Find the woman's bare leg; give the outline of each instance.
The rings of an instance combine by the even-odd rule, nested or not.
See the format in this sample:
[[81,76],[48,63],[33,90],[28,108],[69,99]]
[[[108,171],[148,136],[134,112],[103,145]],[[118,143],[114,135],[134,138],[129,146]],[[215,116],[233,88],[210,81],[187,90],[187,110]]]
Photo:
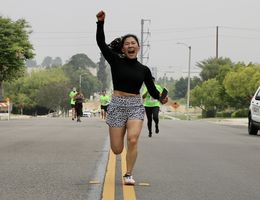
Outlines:
[[124,127],[121,128],[109,127],[110,141],[110,145],[112,150],[115,154],[119,154],[123,151],[124,145],[124,138],[126,130],[126,128]]
[[128,147],[126,156],[127,174],[132,174],[133,169],[136,161],[137,156],[137,152],[138,140],[143,124],[143,120],[128,120],[127,125],[127,145]]
[[101,119],[105,119],[104,116],[104,111],[105,110],[101,109]]

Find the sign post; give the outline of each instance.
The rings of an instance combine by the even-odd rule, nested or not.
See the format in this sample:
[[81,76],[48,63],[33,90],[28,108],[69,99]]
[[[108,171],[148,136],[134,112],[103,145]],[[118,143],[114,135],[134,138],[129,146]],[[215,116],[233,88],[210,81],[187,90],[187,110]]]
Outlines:
[[10,100],[7,96],[6,100],[8,108],[8,120],[10,120],[10,114],[11,110],[10,105]]

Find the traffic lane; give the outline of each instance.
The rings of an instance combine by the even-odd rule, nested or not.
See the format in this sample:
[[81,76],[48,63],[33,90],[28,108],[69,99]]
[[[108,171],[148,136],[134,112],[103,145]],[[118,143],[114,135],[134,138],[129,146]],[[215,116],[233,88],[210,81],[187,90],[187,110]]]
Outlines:
[[0,135],[0,199],[11,200],[17,199],[22,200],[60,199],[64,200],[69,199],[86,199],[88,191],[92,187],[89,183],[93,176],[93,173],[96,169],[96,164],[100,158],[103,150],[104,142],[107,135],[107,127],[103,121],[99,120],[83,118],[81,123],[77,123],[68,118],[54,118],[24,120],[12,121],[0,123],[1,130]]
[[155,200],[159,199],[170,200],[202,200],[237,199],[235,200],[254,199],[260,199],[259,182],[260,184],[260,168],[258,167],[260,163],[260,156],[259,158],[260,146],[259,137],[248,136],[246,127],[236,127],[209,123],[202,121],[180,121],[160,120],[160,132],[158,135],[154,134],[152,138],[148,138],[146,128],[143,130],[139,145],[139,154],[134,174],[138,182],[145,182],[150,183],[149,187],[136,186],[136,191],[137,199],[148,200]]

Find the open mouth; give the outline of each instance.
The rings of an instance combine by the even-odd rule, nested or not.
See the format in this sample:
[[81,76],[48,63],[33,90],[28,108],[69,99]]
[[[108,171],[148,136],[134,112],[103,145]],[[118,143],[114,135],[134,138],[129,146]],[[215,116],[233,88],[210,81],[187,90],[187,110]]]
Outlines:
[[128,54],[135,54],[135,50],[128,50]]

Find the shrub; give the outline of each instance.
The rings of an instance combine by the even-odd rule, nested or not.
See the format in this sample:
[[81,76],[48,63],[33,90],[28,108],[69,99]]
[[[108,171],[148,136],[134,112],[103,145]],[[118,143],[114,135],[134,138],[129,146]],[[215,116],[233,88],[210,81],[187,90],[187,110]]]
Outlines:
[[217,112],[216,117],[229,118],[231,117],[232,111],[220,111],[222,112]]
[[217,116],[216,115],[216,111],[214,110],[203,110],[202,113],[202,118],[209,118]]
[[240,109],[236,111],[234,111],[231,115],[232,118],[247,117],[248,115],[249,109],[247,108],[243,108],[245,109]]

